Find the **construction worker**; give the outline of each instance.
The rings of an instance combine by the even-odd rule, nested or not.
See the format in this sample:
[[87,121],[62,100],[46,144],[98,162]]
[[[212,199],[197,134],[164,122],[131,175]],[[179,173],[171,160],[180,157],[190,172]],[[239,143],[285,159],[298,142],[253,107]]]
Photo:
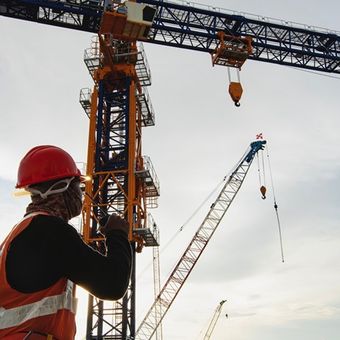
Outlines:
[[106,240],[107,253],[103,255],[86,245],[73,227],[67,223],[72,218],[80,214],[82,206],[82,193],[80,188],[81,174],[71,156],[61,148],[48,145],[42,145],[31,149],[20,162],[16,188],[25,188],[31,195],[32,202],[28,205],[24,218],[12,230],[0,246],[0,339],[9,340],[23,339],[36,340],[44,339],[73,340],[76,332],[75,319],[76,299],[74,285],[78,284],[100,299],[115,300],[122,298],[126,292],[130,279],[132,255],[128,235],[128,222],[115,215],[111,215],[100,229]]

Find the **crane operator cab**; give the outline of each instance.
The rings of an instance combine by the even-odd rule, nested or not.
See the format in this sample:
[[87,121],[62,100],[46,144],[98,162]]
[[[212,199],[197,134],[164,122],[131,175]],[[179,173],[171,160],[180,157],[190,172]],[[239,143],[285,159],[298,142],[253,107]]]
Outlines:
[[142,40],[146,40],[154,19],[156,12],[156,8],[144,4],[131,1],[119,2],[115,1],[106,6],[106,10],[103,14],[99,34],[110,34],[115,39],[129,41]]

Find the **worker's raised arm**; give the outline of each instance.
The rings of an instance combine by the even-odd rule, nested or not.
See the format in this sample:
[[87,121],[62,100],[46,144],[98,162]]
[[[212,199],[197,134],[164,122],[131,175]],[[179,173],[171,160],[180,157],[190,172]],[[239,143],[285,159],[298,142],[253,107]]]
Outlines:
[[132,259],[130,244],[128,240],[128,225],[126,221],[121,219],[117,216],[111,215],[105,227],[101,228],[101,231],[106,238],[106,254],[103,255],[85,244],[74,230],[65,230],[65,233],[70,234],[66,239],[66,243],[63,246],[62,255],[59,264],[63,268],[63,261],[65,264],[64,275],[90,292],[97,297],[108,300],[113,300],[121,298],[125,293],[129,283]]
[[30,293],[45,289],[61,278],[66,278],[81,286],[99,298],[112,300],[122,298],[127,288],[130,276],[131,266],[131,248],[125,232],[119,229],[111,230],[107,233],[106,240],[107,250],[104,256],[84,243],[76,230],[60,218],[53,216],[39,215],[34,217],[29,226],[20,235],[13,240],[7,258],[7,278],[11,286],[22,293]]

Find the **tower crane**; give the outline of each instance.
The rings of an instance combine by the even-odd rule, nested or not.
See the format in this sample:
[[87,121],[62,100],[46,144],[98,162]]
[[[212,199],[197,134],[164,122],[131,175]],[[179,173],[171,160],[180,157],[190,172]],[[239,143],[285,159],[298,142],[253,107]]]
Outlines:
[[210,208],[208,213],[201,224],[178,262],[161,290],[158,296],[150,308],[137,330],[135,340],[150,340],[184,284],[212,237],[220,223],[241,187],[244,181],[254,157],[258,151],[264,149],[266,142],[265,140],[260,140],[252,142],[241,159],[236,165],[230,176],[225,178],[226,182],[222,188],[218,196]]
[[[207,53],[213,65],[240,68],[248,60],[259,61],[328,73],[340,74],[340,34],[334,31],[244,15],[211,7],[206,7],[189,2],[154,0],[121,1],[113,0],[1,0],[0,5],[0,15],[33,22],[98,34],[89,53],[85,54],[85,63],[95,83],[92,91],[82,90],[80,101],[89,119],[89,131],[87,173],[93,179],[86,184],[86,195],[83,217],[83,236],[86,242],[103,252],[103,243],[98,231],[98,222],[103,214],[118,213],[125,217],[130,225],[129,237],[134,249],[134,265],[136,254],[145,246],[157,246],[157,241],[149,226],[147,209],[158,206],[156,201],[159,194],[159,183],[150,159],[142,155],[142,128],[154,125],[154,114],[146,87],[151,84],[151,77],[143,50],[137,47],[137,41]],[[135,335],[135,270],[134,266],[129,289],[123,300],[110,306],[89,296],[87,339],[126,339]],[[238,103],[242,88],[236,84],[231,92],[236,96],[232,99]]]
[[[230,37],[251,38],[252,51],[247,59],[330,73],[340,73],[340,37],[339,32],[305,25],[300,25],[284,21],[269,19],[262,16],[246,16],[230,11],[178,0],[167,1],[159,0],[137,0],[136,4],[145,4],[156,10],[151,26],[140,39],[155,44],[204,52],[213,53],[221,44],[221,37],[230,36],[224,40],[229,41]],[[104,7],[104,0],[3,0],[0,7],[0,15],[56,26],[95,33],[99,32],[103,15],[108,14]],[[112,1],[119,7],[122,1]],[[223,36],[220,32],[225,32]]]
[[207,330],[204,336],[204,339],[202,340],[209,340],[215,327],[222,310],[222,308],[224,304],[227,300],[222,300],[218,305],[215,310],[214,314],[210,322]]

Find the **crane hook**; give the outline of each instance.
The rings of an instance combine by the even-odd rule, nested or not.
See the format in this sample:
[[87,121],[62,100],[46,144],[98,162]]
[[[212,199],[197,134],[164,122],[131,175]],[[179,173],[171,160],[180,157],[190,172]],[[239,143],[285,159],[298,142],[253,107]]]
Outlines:
[[241,98],[243,90],[241,85],[240,82],[230,82],[229,87],[229,93],[231,98],[234,102],[235,106],[239,108],[240,104],[239,102]]
[[266,191],[266,187],[265,186],[261,186],[260,189],[261,195],[262,193],[262,199],[266,199],[266,195],[265,197]]

